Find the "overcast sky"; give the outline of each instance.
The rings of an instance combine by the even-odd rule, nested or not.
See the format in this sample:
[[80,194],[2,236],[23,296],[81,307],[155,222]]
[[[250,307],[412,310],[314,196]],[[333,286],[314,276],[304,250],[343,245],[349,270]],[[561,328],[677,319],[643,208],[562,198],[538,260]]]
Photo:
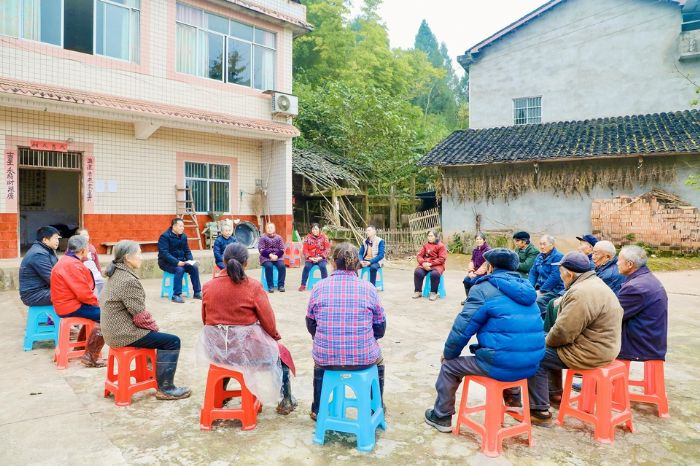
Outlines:
[[[456,56],[461,55],[470,47],[543,4],[547,0],[384,0],[380,11],[383,19],[388,28],[392,47],[412,48],[421,20],[426,19],[431,29],[440,42],[446,42],[449,52],[458,71],[463,71],[455,60]],[[363,3],[363,0],[352,0],[354,13],[358,13]]]

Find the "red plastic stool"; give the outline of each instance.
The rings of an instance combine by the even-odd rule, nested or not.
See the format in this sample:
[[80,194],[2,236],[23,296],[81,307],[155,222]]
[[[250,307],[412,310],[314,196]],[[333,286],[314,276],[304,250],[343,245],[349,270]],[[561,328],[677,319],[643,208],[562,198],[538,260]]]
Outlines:
[[[133,395],[138,392],[152,388],[158,389],[156,377],[156,349],[127,347],[110,348],[108,358],[107,379],[105,383],[104,394],[105,398],[113,393],[116,406],[129,406]],[[148,368],[147,359],[151,359],[151,369]],[[132,361],[135,361],[135,368],[131,369]],[[115,360],[117,364],[117,373],[115,373]],[[130,382],[133,377],[134,383]]]
[[641,387],[644,391],[640,393],[630,390],[629,395],[630,401],[657,404],[658,416],[666,418],[670,417],[665,387],[664,366],[664,361],[660,360],[638,361],[644,364],[644,378],[641,380],[632,380],[629,375],[630,363],[636,361],[622,360],[617,360],[626,366],[628,373],[628,383],[630,387]]
[[286,267],[293,268],[298,268],[302,266],[302,248],[303,244],[299,242],[293,242],[291,243],[286,243],[285,253],[283,259]]
[[[598,441],[604,443],[613,443],[615,426],[625,423],[630,432],[634,432],[630,407],[630,401],[626,366],[617,360],[606,366],[590,370],[568,369],[558,416],[556,423],[562,426],[566,415],[575,417],[594,426],[594,438]],[[572,397],[571,393],[574,374],[580,374],[582,378],[582,388],[580,394]]]
[[[58,344],[54,353],[54,359],[58,369],[65,369],[68,365],[69,360],[82,357],[85,353],[87,345],[87,341],[97,322],[89,319],[74,317],[60,317],[60,324]],[[75,342],[70,340],[70,333],[71,327],[76,325],[85,327],[85,340],[80,340],[77,338]],[[82,349],[76,350],[75,347],[82,347]]]
[[[502,443],[505,438],[525,434],[528,438],[528,444],[531,448],[535,444],[532,437],[527,379],[510,382],[504,382],[481,376],[464,376],[462,396],[456,422],[452,433],[458,436],[460,432],[460,426],[464,424],[478,434],[481,438],[481,451],[488,456],[497,458],[502,452]],[[506,407],[503,400],[503,389],[520,387],[523,401],[522,413],[513,410]],[[484,405],[468,407],[469,382],[474,382],[485,387],[486,391],[486,401]],[[521,422],[512,426],[502,427],[505,413]],[[484,424],[478,423],[468,415],[484,411]]]
[[[243,374],[238,372],[215,365],[210,363],[204,402],[200,416],[200,430],[211,430],[213,419],[237,419],[241,421],[243,430],[253,430],[257,424],[257,413],[262,410],[262,403],[250,392],[245,384]],[[225,398],[241,397],[241,408],[223,408]],[[224,378],[234,378],[240,383],[240,390],[225,390],[224,383]]]

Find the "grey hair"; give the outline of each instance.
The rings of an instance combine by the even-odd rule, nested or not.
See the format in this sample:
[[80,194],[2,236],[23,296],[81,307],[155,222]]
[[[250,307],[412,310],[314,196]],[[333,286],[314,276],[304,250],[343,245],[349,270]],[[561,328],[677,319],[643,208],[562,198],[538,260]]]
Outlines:
[[233,231],[233,225],[227,221],[226,221],[222,223],[221,229],[222,231],[226,229],[232,231]]
[[130,240],[121,240],[113,247],[114,253],[114,259],[109,265],[105,273],[106,277],[111,277],[114,273],[116,269],[116,264],[123,263],[126,256],[134,254],[138,252],[140,248],[139,244],[137,242]]
[[554,245],[556,241],[555,237],[548,234],[546,234],[541,236],[541,239],[545,239],[546,240],[548,244],[550,244]]
[[82,250],[86,249],[88,247],[88,243],[87,238],[81,235],[75,235],[70,237],[68,241],[67,246],[68,251],[75,253]]
[[613,243],[609,241],[605,240],[600,240],[593,246],[593,250],[599,250],[603,252],[607,253],[612,257],[616,257],[617,251]]
[[625,259],[633,263],[636,269],[643,267],[647,264],[647,256],[646,251],[642,248],[638,246],[634,245],[629,245],[622,248],[620,252],[620,256],[624,256]]

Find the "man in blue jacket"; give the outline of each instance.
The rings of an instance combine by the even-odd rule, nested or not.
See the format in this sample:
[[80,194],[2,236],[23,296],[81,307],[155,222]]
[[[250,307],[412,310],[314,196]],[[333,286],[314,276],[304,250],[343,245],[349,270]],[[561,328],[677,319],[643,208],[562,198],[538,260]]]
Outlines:
[[[455,412],[455,393],[465,375],[485,376],[502,381],[514,381],[530,377],[536,373],[545,350],[543,323],[536,305],[536,293],[532,285],[517,273],[519,259],[516,253],[503,247],[487,251],[484,256],[488,264],[488,274],[478,280],[472,288],[462,311],[456,318],[451,331],[445,343],[440,373],[436,382],[437,398],[433,408],[425,411],[425,422],[441,432],[451,432],[451,417]],[[479,342],[468,347],[474,356],[461,356],[461,352],[475,334]]]
[[536,301],[543,319],[546,314],[547,306],[550,301],[560,296],[564,289],[564,285],[559,274],[559,267],[553,264],[558,262],[563,258],[563,254],[558,251],[555,246],[555,238],[549,235],[545,235],[540,238],[539,245],[540,253],[535,260],[535,262],[529,273],[529,280],[537,292],[538,297]]
[[661,283],[646,266],[647,260],[646,252],[638,246],[626,246],[620,251],[618,265],[620,273],[627,277],[618,294],[618,299],[623,309],[621,349],[618,358],[631,361],[664,360],[667,348],[668,308],[668,298],[665,289]]
[[200,279],[197,264],[193,262],[193,257],[189,247],[187,237],[184,233],[184,221],[180,218],[174,218],[171,222],[171,227],[160,236],[158,243],[158,264],[161,270],[174,274],[173,292],[172,301],[178,303],[185,303],[181,297],[182,289],[182,279],[185,273],[189,273],[192,284],[195,299],[202,299]]
[[58,259],[55,252],[59,245],[60,236],[58,230],[50,226],[45,226],[37,229],[36,240],[28,251],[21,263],[19,271],[19,287],[20,297],[23,303],[28,306],[46,306],[51,305],[50,280],[52,270]]
[[227,221],[222,223],[221,231],[221,235],[217,236],[213,246],[213,250],[216,266],[221,270],[225,269],[226,265],[224,264],[223,255],[226,248],[229,244],[237,243],[237,239],[233,232],[233,225]]
[[373,225],[369,225],[366,229],[366,239],[362,243],[359,251],[360,265],[363,267],[369,267],[369,277],[372,285],[376,284],[377,271],[382,267],[385,254],[385,244],[384,240],[376,235],[376,229]]
[[592,259],[594,262],[596,275],[606,283],[617,296],[625,280],[625,276],[619,273],[618,266],[618,259],[616,256],[617,252],[613,243],[609,241],[603,240],[596,243],[593,248]]

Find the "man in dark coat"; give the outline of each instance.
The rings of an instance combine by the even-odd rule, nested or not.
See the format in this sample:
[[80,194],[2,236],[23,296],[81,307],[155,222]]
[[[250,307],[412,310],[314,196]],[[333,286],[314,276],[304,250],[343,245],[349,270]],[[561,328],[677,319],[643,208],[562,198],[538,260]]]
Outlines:
[[618,259],[616,256],[617,251],[612,242],[603,240],[597,242],[593,248],[592,259],[595,265],[595,269],[596,275],[604,281],[611,289],[617,295],[625,280],[625,276],[619,273],[618,268]]
[[638,246],[627,246],[622,248],[619,255],[618,266],[620,273],[627,277],[618,294],[619,301],[624,311],[622,326],[622,342],[618,359],[639,361],[654,360],[665,360],[667,347],[668,309],[668,299],[666,291],[661,283],[646,266],[647,259],[646,252]]
[[20,297],[23,303],[28,306],[44,306],[51,305],[50,279],[52,270],[58,259],[55,252],[58,247],[60,236],[58,230],[50,226],[38,228],[35,241],[21,262],[19,273],[19,287]]
[[539,245],[540,254],[536,258],[534,263],[529,273],[529,280],[537,291],[538,295],[537,302],[542,318],[546,315],[547,306],[551,300],[559,297],[564,289],[564,285],[560,276],[559,266],[555,264],[563,258],[563,254],[556,249],[555,244],[555,238],[549,235],[544,235],[540,238]]
[[173,292],[172,301],[178,303],[185,303],[181,297],[182,289],[182,279],[185,273],[189,273],[192,284],[195,299],[202,299],[200,279],[197,264],[193,261],[193,257],[189,247],[187,237],[184,233],[184,221],[180,218],[176,218],[171,221],[171,227],[160,236],[158,243],[158,264],[161,269],[174,275]]
[[[545,350],[543,327],[536,302],[536,293],[532,285],[516,272],[519,262],[516,252],[503,248],[497,248],[486,252],[484,256],[487,262],[487,275],[479,278],[471,289],[463,309],[456,319],[444,346],[441,369],[436,384],[437,398],[433,408],[425,411],[425,422],[441,432],[451,432],[451,417],[455,412],[455,393],[465,375],[485,376],[504,381],[514,381],[535,375]],[[461,356],[462,351],[473,335],[477,335],[478,343],[469,347],[474,356]]]
[[540,252],[530,241],[530,234],[524,231],[514,233],[513,238],[515,245],[515,252],[518,254],[520,263],[517,270],[523,278],[527,279],[530,271],[534,264],[536,258]]

